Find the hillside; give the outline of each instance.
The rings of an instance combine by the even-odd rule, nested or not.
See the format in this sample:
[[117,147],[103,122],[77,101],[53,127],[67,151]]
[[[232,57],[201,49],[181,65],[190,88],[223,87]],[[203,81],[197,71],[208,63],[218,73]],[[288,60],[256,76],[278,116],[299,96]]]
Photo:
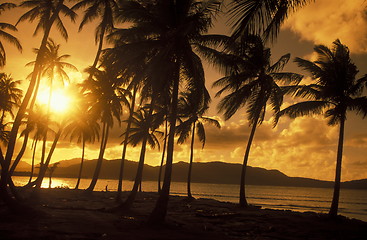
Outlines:
[[[267,170],[263,168],[253,167],[248,166],[246,180],[248,185],[256,185],[313,187],[333,187],[333,182],[329,181],[323,181],[314,179],[297,177],[290,177],[277,170]],[[193,163],[192,182],[207,183],[238,184],[240,179],[241,168],[241,164],[237,164],[220,162],[210,162],[206,163]],[[78,176],[79,166],[77,159],[62,161],[54,174],[55,177],[72,177],[74,178]],[[101,168],[100,178],[109,179],[118,179],[120,164],[120,160],[104,160]],[[172,181],[179,182],[187,182],[188,163],[183,162],[179,162],[174,164],[173,168]],[[158,177],[159,167],[144,165],[143,181],[155,181]],[[137,168],[137,162],[127,160],[125,163],[124,179],[129,180],[134,180]],[[342,188],[367,189],[367,179],[351,181],[342,183]],[[96,164],[96,160],[85,161],[82,176],[84,178],[91,178],[93,174]]]

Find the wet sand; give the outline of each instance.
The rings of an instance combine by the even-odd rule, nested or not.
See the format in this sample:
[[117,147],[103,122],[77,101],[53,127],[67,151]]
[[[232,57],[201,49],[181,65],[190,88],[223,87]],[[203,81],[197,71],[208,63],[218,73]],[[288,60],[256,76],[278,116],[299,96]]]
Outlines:
[[[243,209],[239,208],[237,204],[222,202],[210,199],[199,199],[189,200],[185,197],[171,196],[165,224],[159,226],[147,224],[147,219],[155,204],[157,193],[139,193],[133,207],[127,211],[109,211],[116,206],[115,192],[94,192],[90,195],[86,195],[83,190],[53,189],[42,189],[39,203],[35,208],[43,213],[21,216],[10,213],[4,205],[0,202],[0,240],[7,240],[22,239],[27,240],[39,239],[65,240],[69,239],[76,240],[89,239],[134,240],[147,239],[166,240],[170,239],[181,240],[200,239],[198,240],[250,239],[367,239],[367,222],[340,216],[335,219],[330,219],[327,215],[310,212],[304,213],[289,211],[253,208]],[[123,199],[127,196],[129,192],[123,192]]]

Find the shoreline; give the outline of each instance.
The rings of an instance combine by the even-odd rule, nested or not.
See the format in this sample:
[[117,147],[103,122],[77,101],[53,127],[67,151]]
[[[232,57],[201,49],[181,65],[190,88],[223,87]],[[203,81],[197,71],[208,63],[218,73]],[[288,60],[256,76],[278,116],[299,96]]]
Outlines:
[[[0,235],[10,240],[21,239],[92,239],[199,239],[209,239],[213,240],[220,239],[363,239],[367,234],[367,222],[342,216],[331,220],[327,215],[313,212],[298,212],[287,210],[261,209],[256,208],[240,209],[237,204],[204,198],[189,200],[186,197],[171,195],[165,224],[161,226],[147,226],[146,221],[155,204],[158,194],[150,192],[143,192],[138,194],[133,206],[129,211],[115,212],[105,211],[117,205],[114,198],[116,192],[94,192],[89,196],[85,195],[83,190],[59,189],[41,189],[40,204],[35,207],[46,214],[40,216],[25,218],[11,214],[4,205],[0,202],[0,213],[2,217],[0,221]],[[126,198],[129,192],[123,192],[122,197]]]

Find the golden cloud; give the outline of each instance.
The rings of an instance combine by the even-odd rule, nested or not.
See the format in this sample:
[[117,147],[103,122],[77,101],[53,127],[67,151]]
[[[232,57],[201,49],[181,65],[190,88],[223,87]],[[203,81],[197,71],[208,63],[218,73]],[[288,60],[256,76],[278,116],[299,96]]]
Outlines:
[[299,34],[303,40],[313,41],[316,44],[321,44],[330,45],[334,40],[339,39],[350,48],[351,52],[356,53],[367,53],[367,2],[364,0],[355,0],[351,1],[339,0],[318,0],[310,4],[299,10],[288,19],[283,27],[290,29],[294,32]]

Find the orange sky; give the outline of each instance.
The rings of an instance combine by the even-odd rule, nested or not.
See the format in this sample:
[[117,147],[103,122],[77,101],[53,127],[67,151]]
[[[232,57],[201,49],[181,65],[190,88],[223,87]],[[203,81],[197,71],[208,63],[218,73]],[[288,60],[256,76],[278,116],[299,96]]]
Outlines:
[[[253,144],[249,161],[249,165],[279,170],[290,176],[308,177],[326,180],[333,180],[334,174],[338,133],[337,128],[328,126],[321,116],[299,118],[295,120],[282,119],[276,128],[272,128],[271,120],[267,119],[258,129]],[[367,17],[363,7],[367,7],[364,0],[347,1],[339,0],[318,0],[290,17],[284,26],[276,42],[272,47],[274,61],[284,54],[291,53],[293,57],[310,58],[312,54],[314,44],[325,44],[330,46],[332,41],[338,38],[345,44],[349,46],[352,53],[352,57],[362,74],[367,73]],[[207,125],[207,140],[204,150],[198,145],[195,151],[195,161],[220,161],[241,163],[249,132],[244,109],[241,109],[231,120],[224,122],[221,130]],[[342,179],[349,180],[367,178],[366,168],[367,160],[367,127],[366,120],[362,120],[353,114],[349,114],[346,127]],[[87,25],[80,34],[77,30],[80,19],[80,15],[75,25],[65,20],[70,38],[67,43],[63,40],[53,30],[51,37],[61,44],[61,53],[72,55],[68,61],[77,67],[80,72],[75,72],[70,75],[73,82],[81,81],[83,69],[92,64],[96,50],[94,42],[94,25]],[[5,43],[8,58],[6,67],[2,71],[9,73],[16,79],[24,79],[31,69],[23,66],[27,63],[33,61],[35,56],[31,49],[39,47],[41,35],[32,36],[36,24],[21,23],[18,28],[19,32],[13,34],[19,38],[23,46],[23,53],[17,52],[15,48]],[[70,143],[67,139],[60,142],[54,154],[53,161],[80,157],[82,149],[75,143]],[[123,130],[119,128],[114,128],[105,155],[106,159],[115,159],[120,157],[122,148],[119,137]],[[0,21],[14,24],[25,9],[15,9],[0,15]],[[189,155],[189,145],[182,145],[175,148],[175,161],[188,161]],[[217,89],[211,89],[211,83],[221,76],[212,69],[207,67],[207,85],[213,97]],[[160,153],[152,150],[147,154],[146,163],[154,165],[160,164]],[[91,159],[97,158],[99,145],[88,146],[86,158]],[[222,19],[218,17],[218,22],[213,32],[228,33],[228,29]],[[137,161],[140,148],[130,148],[126,158]],[[218,99],[214,99],[208,115],[220,117],[215,109]],[[289,63],[286,70],[302,73],[293,63]],[[30,149],[24,157],[29,160],[31,156]],[[288,99],[286,104],[293,100]]]

